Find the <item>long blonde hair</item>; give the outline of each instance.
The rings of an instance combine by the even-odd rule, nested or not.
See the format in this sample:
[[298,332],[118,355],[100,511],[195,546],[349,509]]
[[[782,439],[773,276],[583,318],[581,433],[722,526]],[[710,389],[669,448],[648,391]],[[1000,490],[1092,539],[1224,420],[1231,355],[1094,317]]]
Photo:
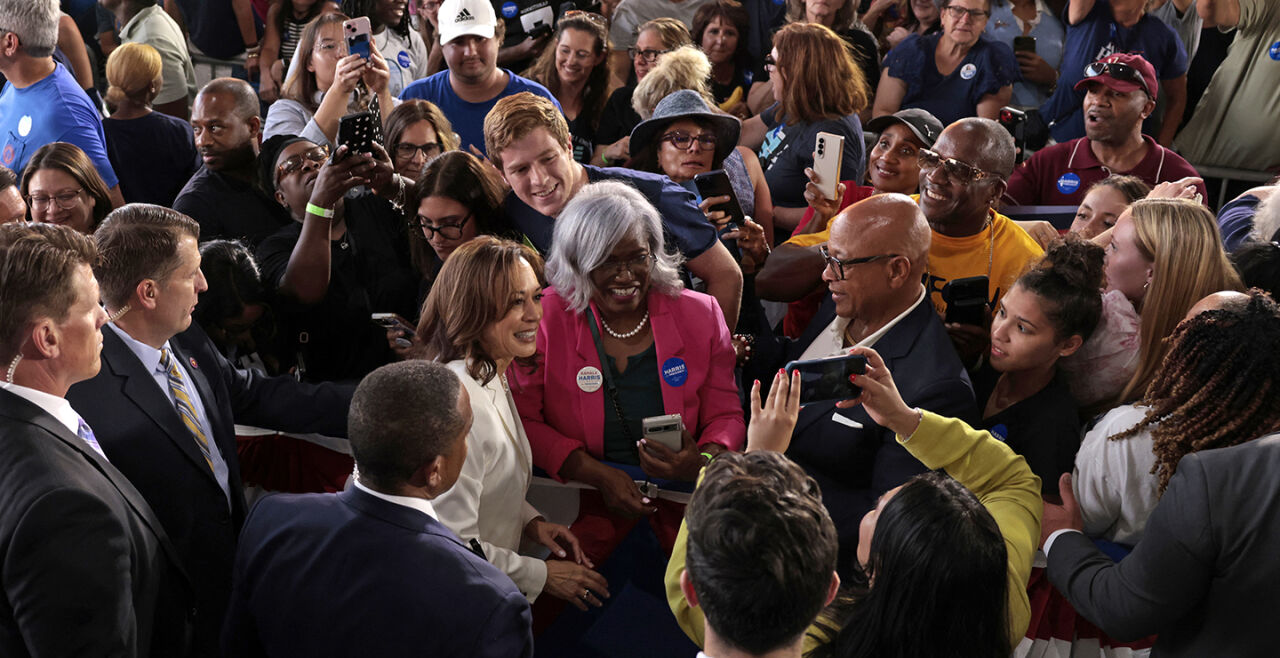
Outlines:
[[1214,216],[1200,203],[1185,199],[1159,199],[1138,200],[1129,209],[1135,230],[1135,244],[1143,257],[1152,262],[1152,282],[1141,304],[1140,341],[1138,366],[1122,391],[1118,403],[1131,403],[1142,397],[1160,367],[1168,348],[1165,340],[1195,303],[1210,293],[1225,290],[1244,291],[1242,281],[1227,258]]

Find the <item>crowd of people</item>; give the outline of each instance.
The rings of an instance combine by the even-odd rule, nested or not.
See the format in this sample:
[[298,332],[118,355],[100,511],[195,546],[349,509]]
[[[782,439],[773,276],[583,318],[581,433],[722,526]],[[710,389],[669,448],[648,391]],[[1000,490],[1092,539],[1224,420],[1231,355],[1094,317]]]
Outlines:
[[[1280,326],[1280,178],[1216,202],[1198,168],[1274,174],[1280,165],[1280,5],[1268,0],[577,0],[557,5],[529,0],[0,0],[0,496],[1,655],[10,656],[578,655],[835,656],[1269,655],[1265,612],[1280,601],[1272,556],[1280,547]],[[809,397],[832,382],[803,379],[796,361],[860,366],[835,378],[844,394]],[[333,476],[337,486],[294,485],[262,496],[261,472]],[[254,449],[257,428],[323,459]],[[232,75],[196,82],[206,61],[233,63]]]

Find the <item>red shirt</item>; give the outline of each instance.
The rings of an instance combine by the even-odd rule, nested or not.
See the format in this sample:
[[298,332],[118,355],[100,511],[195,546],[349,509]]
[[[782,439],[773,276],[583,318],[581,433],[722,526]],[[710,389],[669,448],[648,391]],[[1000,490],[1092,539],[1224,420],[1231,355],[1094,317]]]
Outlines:
[[[1160,182],[1173,181],[1189,176],[1200,175],[1183,157],[1159,145],[1150,136],[1142,135],[1149,148],[1146,156],[1131,171],[1117,172],[1107,169],[1093,154],[1088,136],[1045,148],[1037,152],[1027,161],[1016,168],[1009,182],[1004,198],[1006,205],[1063,205],[1078,206],[1092,184],[1114,174],[1134,175],[1153,186]],[[1203,199],[1208,200],[1207,190],[1202,183],[1196,186]]]

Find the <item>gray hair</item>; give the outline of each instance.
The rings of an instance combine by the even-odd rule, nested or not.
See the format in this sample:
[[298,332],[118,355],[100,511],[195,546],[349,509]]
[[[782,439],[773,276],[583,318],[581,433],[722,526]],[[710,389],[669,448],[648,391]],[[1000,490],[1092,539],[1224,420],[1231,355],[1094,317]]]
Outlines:
[[1274,193],[1259,204],[1254,215],[1254,236],[1263,242],[1275,240],[1277,232],[1280,232],[1280,198]]
[[618,181],[605,181],[587,185],[568,203],[556,219],[551,250],[547,262],[547,278],[575,313],[583,313],[587,308],[596,288],[589,275],[607,259],[617,244],[625,237],[636,236],[657,258],[648,276],[654,290],[675,297],[683,287],[679,272],[684,258],[678,253],[667,253],[662,220],[654,205],[634,187]]
[[39,58],[51,56],[56,48],[60,9],[58,0],[0,0],[0,32],[11,32],[17,36],[24,52],[30,57]]

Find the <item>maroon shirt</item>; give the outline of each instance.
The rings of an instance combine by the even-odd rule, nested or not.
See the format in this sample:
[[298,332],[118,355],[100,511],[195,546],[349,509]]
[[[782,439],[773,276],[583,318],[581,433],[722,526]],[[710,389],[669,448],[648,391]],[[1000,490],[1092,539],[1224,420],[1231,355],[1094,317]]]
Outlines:
[[[1130,171],[1122,172],[1109,171],[1093,154],[1088,136],[1045,148],[1037,152],[1027,161],[1016,168],[1010,179],[1004,198],[1006,205],[1079,205],[1091,185],[1114,173],[1133,175],[1153,186],[1160,182],[1175,181],[1188,176],[1199,176],[1198,172],[1178,154],[1157,144],[1150,136],[1142,135],[1149,148],[1142,161]],[[1203,184],[1197,184],[1202,199],[1208,200],[1207,190]]]

